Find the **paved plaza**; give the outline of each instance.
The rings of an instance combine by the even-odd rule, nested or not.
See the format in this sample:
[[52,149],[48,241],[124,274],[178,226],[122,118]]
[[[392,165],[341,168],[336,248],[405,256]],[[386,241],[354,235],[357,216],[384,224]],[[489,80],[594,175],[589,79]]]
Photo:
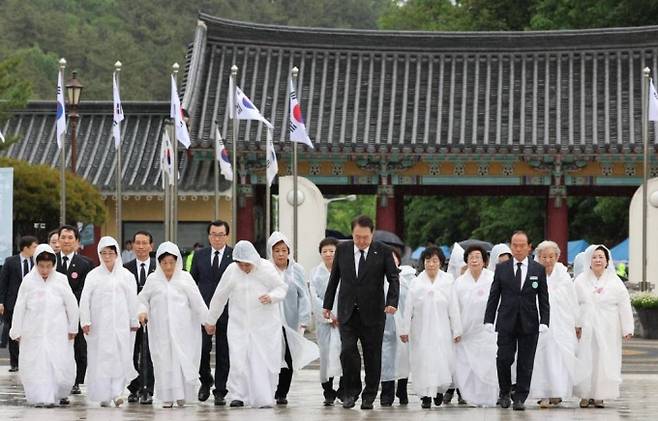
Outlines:
[[154,406],[144,406],[137,404],[126,404],[121,408],[101,408],[96,404],[87,402],[85,395],[73,397],[69,408],[38,409],[26,406],[18,375],[9,373],[7,349],[0,350],[0,419],[7,420],[17,419],[54,421],[61,420],[220,420],[243,421],[298,420],[303,421],[392,420],[401,421],[421,419],[426,420],[478,421],[517,420],[549,420],[553,421],[570,420],[658,420],[658,400],[655,395],[658,390],[658,341],[637,340],[625,345],[624,354],[622,397],[617,401],[609,402],[606,409],[579,409],[576,400],[568,402],[558,409],[540,409],[529,401],[526,412],[514,412],[510,409],[461,407],[455,404],[428,410],[421,410],[418,396],[411,396],[409,406],[401,407],[396,404],[391,408],[381,408],[377,403],[373,411],[362,411],[358,408],[346,410],[339,406],[323,407],[317,364],[294,375],[288,407],[268,409],[233,409],[226,407],[214,407],[212,402],[193,402],[184,408],[163,409],[157,402]]

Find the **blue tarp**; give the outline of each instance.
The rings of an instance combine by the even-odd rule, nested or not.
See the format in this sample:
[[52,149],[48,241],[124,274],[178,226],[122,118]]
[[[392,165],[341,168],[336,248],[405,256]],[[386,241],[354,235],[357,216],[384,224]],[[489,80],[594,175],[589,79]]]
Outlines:
[[589,244],[586,240],[574,240],[568,242],[568,262],[572,264],[575,258],[578,253],[585,251]]
[[629,258],[629,239],[627,239],[617,245],[610,250],[612,257],[614,263],[616,264],[622,262],[628,262]]

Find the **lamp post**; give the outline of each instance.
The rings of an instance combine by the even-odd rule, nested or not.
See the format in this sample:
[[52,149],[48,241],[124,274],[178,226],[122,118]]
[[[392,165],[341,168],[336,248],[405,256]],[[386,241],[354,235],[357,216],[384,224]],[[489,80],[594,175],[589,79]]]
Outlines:
[[340,201],[346,201],[353,202],[357,200],[357,195],[353,194],[350,194],[350,195],[333,198],[327,199],[324,200],[325,206],[326,216],[328,219],[328,208],[330,203]]
[[81,83],[77,78],[77,71],[73,71],[71,79],[66,82],[66,87],[69,109],[69,117],[71,121],[71,170],[74,175],[76,173],[77,163],[77,125],[79,117],[78,110],[81,92],[84,86]]

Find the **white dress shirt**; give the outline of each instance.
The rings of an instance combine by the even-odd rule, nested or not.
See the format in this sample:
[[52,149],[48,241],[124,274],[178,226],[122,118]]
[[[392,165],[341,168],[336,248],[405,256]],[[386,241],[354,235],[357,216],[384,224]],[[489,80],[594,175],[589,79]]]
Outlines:
[[[355,272],[358,278],[359,273],[358,272],[359,261],[361,256],[361,249],[359,249],[355,244],[354,249],[354,250]],[[364,251],[364,258],[367,262],[368,250],[369,252],[369,247],[368,247],[362,251]]]
[[526,257],[523,261],[519,261],[514,258],[514,274],[516,278],[516,272],[518,268],[518,263],[522,263],[521,270],[521,285],[519,285],[519,289],[521,289],[522,288],[527,276],[528,268],[528,257]]
[[[72,260],[75,254],[75,252],[70,253],[65,255],[63,252],[60,252],[60,258],[65,270],[68,271],[70,267]],[[68,260],[64,264],[64,257],[67,257]]]
[[218,250],[214,249],[211,245],[210,262],[211,268],[214,259],[215,253],[217,250],[219,252],[218,257],[218,266],[220,266],[226,246],[222,247],[222,249]]

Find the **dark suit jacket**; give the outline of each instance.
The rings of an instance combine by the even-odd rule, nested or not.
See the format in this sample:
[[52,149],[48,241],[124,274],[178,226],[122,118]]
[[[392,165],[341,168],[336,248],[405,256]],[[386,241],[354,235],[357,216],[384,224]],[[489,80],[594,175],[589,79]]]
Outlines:
[[[386,245],[376,241],[372,242],[368,251],[365,268],[357,279],[355,265],[354,242],[350,240],[339,244],[336,250],[332,270],[324,298],[323,309],[332,309],[337,289],[340,282],[340,289],[338,295],[338,312],[337,317],[340,323],[345,323],[350,319],[355,307],[358,307],[361,320],[364,325],[369,326],[385,323],[384,307],[389,306],[398,307],[399,289],[399,271],[394,262],[391,249]],[[388,295],[384,298],[384,276],[389,282]]]
[[213,277],[212,271],[211,258],[212,247],[206,247],[195,252],[191,263],[190,273],[196,282],[203,298],[205,302],[208,306],[226,268],[233,262],[232,255],[232,247],[226,246],[219,265],[219,277]]
[[20,255],[14,255],[5,259],[5,262],[0,273],[0,304],[4,305],[6,314],[6,318],[10,316],[13,311],[17,297],[18,291],[23,278]]
[[[137,290],[137,293],[141,292],[144,285],[139,285],[139,271],[137,265],[137,261],[138,260],[134,259],[124,264],[124,268],[128,269],[132,273],[135,278]],[[149,268],[146,274],[147,276],[155,271],[156,267],[156,261],[154,257],[150,257]]]
[[57,271],[67,276],[71,288],[78,302],[80,301],[81,294],[84,287],[85,280],[87,275],[94,267],[93,263],[86,257],[76,253],[68,264],[68,270],[66,271],[62,268],[61,253],[56,253],[57,261]]
[[[484,323],[492,323],[496,320],[496,331],[504,333],[514,333],[518,318],[520,320],[523,333],[528,334],[538,333],[540,323],[549,326],[549,298],[545,270],[544,266],[536,262],[529,256],[527,276],[521,289],[515,280],[515,271],[514,258],[502,263],[496,266],[493,282],[491,288],[486,310]],[[496,310],[498,314],[496,318]]]

